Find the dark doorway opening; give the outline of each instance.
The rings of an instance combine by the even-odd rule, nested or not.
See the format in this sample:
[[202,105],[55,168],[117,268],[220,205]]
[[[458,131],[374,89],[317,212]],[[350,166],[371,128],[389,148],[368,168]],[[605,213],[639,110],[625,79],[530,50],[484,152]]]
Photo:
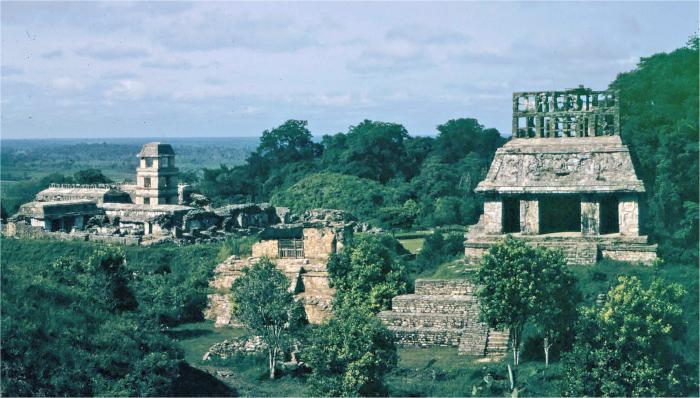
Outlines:
[[557,195],[555,196],[544,197],[539,199],[539,209],[540,233],[544,234],[548,233],[565,232],[581,232],[581,210],[580,197],[577,195]]
[[72,229],[74,225],[74,218],[72,217],[65,217],[64,220],[64,225],[63,230],[66,232],[70,232]]
[[600,234],[606,234],[619,233],[618,197],[612,195],[604,195],[600,201]]
[[502,203],[502,228],[504,233],[513,233],[520,232],[520,201],[516,198],[503,198]]
[[51,231],[54,232],[59,231],[61,228],[61,220],[59,219],[53,219],[55,220],[51,220]]

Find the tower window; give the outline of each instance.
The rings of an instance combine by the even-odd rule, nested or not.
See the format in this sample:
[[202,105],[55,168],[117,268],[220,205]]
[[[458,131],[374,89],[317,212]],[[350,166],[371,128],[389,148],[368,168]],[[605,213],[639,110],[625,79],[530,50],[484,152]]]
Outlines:
[[151,187],[151,178],[149,177],[145,177],[144,180],[144,187]]
[[151,158],[147,158],[145,159],[146,161],[146,167],[152,167],[153,165],[153,159]]

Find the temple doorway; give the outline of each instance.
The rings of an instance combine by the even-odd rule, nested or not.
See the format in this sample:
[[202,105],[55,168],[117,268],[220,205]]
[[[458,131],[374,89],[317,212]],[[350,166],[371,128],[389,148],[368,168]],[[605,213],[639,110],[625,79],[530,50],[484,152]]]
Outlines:
[[503,198],[502,202],[503,206],[502,221],[502,228],[504,233],[513,233],[520,232],[520,201],[516,198]]
[[613,195],[604,195],[600,201],[600,234],[606,234],[619,233],[619,224],[618,201],[617,197]]
[[540,233],[544,234],[548,233],[567,232],[581,232],[581,210],[580,197],[577,195],[553,195],[543,197],[539,199],[539,209]]

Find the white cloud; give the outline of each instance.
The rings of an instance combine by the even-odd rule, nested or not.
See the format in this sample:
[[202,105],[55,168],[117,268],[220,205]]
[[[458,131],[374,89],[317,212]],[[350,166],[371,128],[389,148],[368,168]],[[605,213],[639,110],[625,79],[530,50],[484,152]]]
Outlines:
[[146,85],[140,81],[128,79],[119,80],[119,81],[104,93],[105,97],[111,100],[138,100],[144,97],[146,93]]
[[81,90],[85,88],[85,84],[79,80],[69,77],[59,77],[51,80],[51,86],[55,89],[65,91],[70,91]]

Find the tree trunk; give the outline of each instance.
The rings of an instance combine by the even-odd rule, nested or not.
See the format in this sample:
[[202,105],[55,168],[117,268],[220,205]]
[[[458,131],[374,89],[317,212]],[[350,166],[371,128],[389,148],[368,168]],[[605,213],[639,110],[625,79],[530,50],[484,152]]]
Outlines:
[[513,360],[514,366],[518,366],[519,362],[519,336],[517,336],[517,333],[512,333],[511,341],[512,339]]
[[269,352],[269,376],[270,380],[275,379],[276,361],[275,355],[274,353],[275,349],[271,349],[267,352]]
[[545,337],[544,340],[544,344],[545,362],[546,366],[550,365],[549,364],[549,350],[551,346],[551,344],[549,344],[549,340],[548,337]]

